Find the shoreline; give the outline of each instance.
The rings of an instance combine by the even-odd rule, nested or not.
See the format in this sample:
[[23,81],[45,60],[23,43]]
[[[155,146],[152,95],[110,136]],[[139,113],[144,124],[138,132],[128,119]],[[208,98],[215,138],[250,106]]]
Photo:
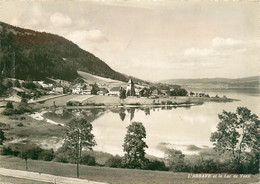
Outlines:
[[[124,100],[120,100],[119,97],[113,96],[109,96],[97,95],[93,96],[87,95],[77,95],[81,98],[80,101],[75,100],[75,95],[67,95],[62,97],[53,99],[47,100],[41,106],[48,108],[54,107],[53,104],[55,104],[55,107],[63,107],[68,109],[83,108],[101,108],[130,107],[152,107],[150,108],[157,107],[176,107],[189,106],[200,105],[207,102],[227,103],[228,102],[241,101],[237,99],[218,97],[220,98],[214,97],[193,97],[187,96],[179,97],[181,96],[175,97],[169,97],[153,99],[142,97],[128,97]],[[71,102],[71,104],[67,106],[67,102]]]

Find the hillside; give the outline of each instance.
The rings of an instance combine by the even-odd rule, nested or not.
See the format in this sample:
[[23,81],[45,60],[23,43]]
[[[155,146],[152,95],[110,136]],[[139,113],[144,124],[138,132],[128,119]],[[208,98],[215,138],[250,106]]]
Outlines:
[[48,33],[34,31],[13,26],[0,22],[0,73],[6,77],[14,77],[21,79],[41,80],[46,77],[61,78],[59,79],[72,80],[78,77],[77,70],[79,70],[103,77],[109,78],[122,81],[127,81],[128,79],[126,76],[113,70],[104,62],[92,54],[80,48],[72,42],[60,36]]
[[78,73],[86,82],[90,84],[99,83],[106,84],[110,86],[126,86],[127,84],[126,82],[118,81],[120,80],[115,80],[111,79],[98,76],[88,73],[80,71],[78,71]]
[[212,78],[192,79],[173,79],[161,81],[163,83],[171,84],[175,84],[184,86],[195,87],[199,87],[226,88],[259,88],[260,80],[260,76],[254,76],[250,77],[240,78],[235,79],[223,78]]

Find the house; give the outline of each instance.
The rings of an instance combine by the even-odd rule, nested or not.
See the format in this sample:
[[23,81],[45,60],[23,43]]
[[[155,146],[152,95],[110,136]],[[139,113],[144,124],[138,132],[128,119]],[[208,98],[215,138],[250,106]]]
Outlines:
[[143,88],[136,88],[135,91],[135,95],[139,96],[140,92],[142,89]]
[[120,90],[121,92],[122,87],[118,86],[119,87],[115,87],[111,88],[108,95],[111,96],[119,96],[120,94]]
[[127,91],[127,96],[135,96],[135,87],[134,83],[132,79],[130,79],[127,86],[126,93]]
[[154,89],[154,91],[153,89],[151,95],[158,95],[159,93],[158,89]]
[[64,88],[60,86],[56,86],[58,87],[54,87],[53,90],[55,93],[56,94],[63,94],[64,90]]
[[22,89],[17,87],[13,87],[11,88],[12,92],[11,90],[12,95],[16,95],[21,97],[21,96],[25,95],[25,91]]
[[75,94],[80,94],[81,93],[83,89],[82,89],[81,85],[76,85],[78,86],[73,86],[72,89],[72,93]]
[[82,94],[91,95],[93,87],[91,86],[87,86],[84,88],[83,86],[82,92],[79,94]]
[[104,88],[100,88],[100,90],[96,93],[99,95],[104,95],[108,93],[108,90]]
[[47,84],[43,82],[45,81],[38,81],[38,84],[42,86],[43,88],[47,90],[51,90],[53,88],[53,84]]

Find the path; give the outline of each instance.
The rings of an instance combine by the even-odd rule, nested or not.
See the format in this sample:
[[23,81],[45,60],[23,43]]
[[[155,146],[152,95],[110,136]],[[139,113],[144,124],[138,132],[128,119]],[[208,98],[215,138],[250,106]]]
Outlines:
[[38,181],[47,182],[58,184],[104,184],[106,183],[91,181],[84,179],[71,178],[67,177],[58,176],[47,174],[39,173],[35,172],[31,172],[18,170],[14,170],[10,169],[0,168],[0,175],[13,177],[25,179]]

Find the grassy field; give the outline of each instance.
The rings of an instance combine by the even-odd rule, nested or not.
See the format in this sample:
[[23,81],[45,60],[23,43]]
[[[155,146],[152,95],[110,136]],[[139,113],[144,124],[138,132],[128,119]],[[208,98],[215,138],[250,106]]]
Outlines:
[[[44,148],[48,149],[53,147],[61,140],[62,140],[65,134],[65,131],[63,127],[51,124],[44,121],[41,121],[35,120],[28,116],[28,114],[23,114],[25,115],[19,115],[10,117],[6,116],[1,116],[0,118],[0,122],[2,122],[6,124],[5,135],[7,139],[5,142],[5,144],[13,145],[15,147],[25,147],[25,145],[33,144],[37,144]],[[21,119],[21,118],[25,118],[26,119]]]
[[127,85],[126,82],[124,82],[116,80],[111,79],[98,76],[90,74],[91,73],[81,72],[83,71],[78,71],[78,74],[85,79],[88,83],[92,84],[96,83],[100,83],[112,86],[113,87],[118,86],[122,86],[122,85],[126,86]]
[[[146,184],[150,183],[159,184],[184,184],[188,183],[197,184],[197,183],[204,184],[209,183],[213,184],[244,183],[256,183],[260,180],[258,175],[250,175],[250,178],[243,179],[239,178],[225,179],[227,178],[209,179],[200,179],[188,178],[188,173],[176,173],[159,171],[155,171],[127,169],[120,169],[103,167],[85,166],[80,166],[80,178],[85,179],[96,181],[105,182],[115,184]],[[29,171],[31,171],[49,174],[61,176],[72,177],[76,177],[76,165],[72,164],[67,164],[51,162],[38,161],[32,160],[28,160]],[[0,156],[0,163],[1,167],[11,169],[25,170],[25,162],[18,158],[12,157],[8,157]]]
[[0,184],[52,184],[50,183],[37,181],[33,180],[23,179],[11,177],[5,176],[0,175]]
[[55,105],[60,106],[65,106],[67,101],[71,99],[82,95],[76,95],[72,94],[70,95],[69,95],[53,99],[47,100],[44,102],[44,106],[52,106],[54,103],[55,101]]

